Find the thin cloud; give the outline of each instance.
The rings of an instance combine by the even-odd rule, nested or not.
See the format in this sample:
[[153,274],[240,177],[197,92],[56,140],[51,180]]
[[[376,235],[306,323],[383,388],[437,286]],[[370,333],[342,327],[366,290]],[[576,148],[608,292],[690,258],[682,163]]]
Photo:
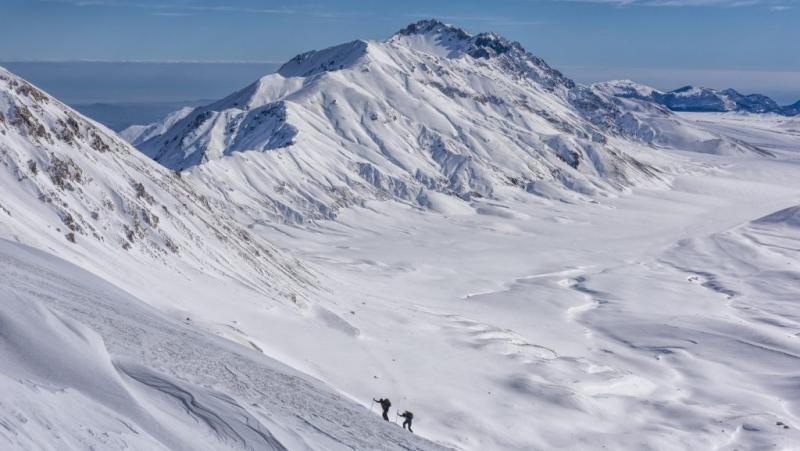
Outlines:
[[171,17],[180,17],[191,16],[195,15],[193,13],[183,12],[154,12],[150,14],[154,16]]
[[248,14],[283,15],[293,15],[310,17],[327,18],[362,17],[374,14],[370,12],[353,12],[311,11],[283,8],[266,8],[212,4],[201,5],[190,2],[173,3],[167,4],[120,0],[38,0],[43,2],[72,4],[78,7],[110,7],[144,9],[154,10],[153,15],[175,16],[184,14],[208,12]]
[[246,13],[265,14],[295,14],[296,12],[292,10],[282,9],[271,9],[228,6],[190,6],[173,6],[170,8],[181,9],[185,9],[195,11],[220,12]]
[[23,59],[0,59],[0,64],[13,63],[57,64],[72,63],[116,64],[183,64],[187,65],[194,64],[210,64],[233,65],[237,64],[248,65],[252,64],[261,65],[277,65],[285,63],[285,60],[172,60],[142,59],[43,59]]
[[447,22],[447,21],[460,22],[478,22],[498,26],[535,26],[544,24],[544,21],[534,20],[523,20],[500,17],[449,15],[425,14],[419,13],[421,14],[404,14],[404,16],[413,19],[422,19],[435,18]]
[[776,0],[554,0],[557,1],[564,1],[584,3],[591,3],[606,4],[620,6],[640,6],[663,7],[727,7],[731,8],[744,7],[756,7],[760,6],[767,7],[771,10],[776,11],[784,10],[793,8],[788,4],[797,3],[797,0],[781,0],[780,2]]

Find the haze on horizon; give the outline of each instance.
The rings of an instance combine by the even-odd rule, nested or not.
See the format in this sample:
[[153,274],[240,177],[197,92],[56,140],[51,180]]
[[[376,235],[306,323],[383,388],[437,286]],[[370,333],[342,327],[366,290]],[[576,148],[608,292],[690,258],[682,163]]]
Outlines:
[[[800,56],[794,47],[799,40],[797,0],[645,0],[529,1],[517,0],[442,2],[409,1],[400,3],[354,0],[323,2],[171,0],[1,0],[4,12],[0,17],[0,62],[73,103],[153,101],[154,95],[172,101],[215,97],[243,85],[299,53],[357,39],[383,39],[409,23],[422,18],[435,17],[473,32],[494,31],[522,43],[527,49],[582,84],[623,77],[666,90],[689,84],[768,94],[783,104],[800,99]],[[73,74],[76,66],[39,66],[30,61],[68,62],[83,61],[129,63],[120,65],[89,65]],[[130,71],[130,62],[204,62],[202,73],[191,75],[192,66],[149,64]]]

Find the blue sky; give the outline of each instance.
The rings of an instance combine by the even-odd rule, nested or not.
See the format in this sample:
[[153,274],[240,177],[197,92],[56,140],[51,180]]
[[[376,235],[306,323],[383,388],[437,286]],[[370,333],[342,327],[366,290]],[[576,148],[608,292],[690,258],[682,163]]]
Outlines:
[[474,32],[493,30],[520,42],[529,50],[580,81],[609,78],[632,78],[665,88],[686,84],[722,83],[745,90],[762,89],[780,97],[800,94],[800,0],[507,0],[417,1],[342,0],[338,1],[195,0],[0,0],[0,60],[207,61],[238,61],[281,62],[301,52],[359,38],[381,39],[418,18],[436,17]]

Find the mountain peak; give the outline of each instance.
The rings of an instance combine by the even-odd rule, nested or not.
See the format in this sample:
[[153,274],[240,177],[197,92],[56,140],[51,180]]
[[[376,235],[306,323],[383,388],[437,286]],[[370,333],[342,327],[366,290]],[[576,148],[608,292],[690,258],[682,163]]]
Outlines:
[[708,89],[703,87],[691,85],[686,85],[679,88],[673,90],[668,92],[675,94],[694,94],[708,92]]
[[501,55],[512,52],[518,52],[521,54],[527,54],[526,50],[518,42],[509,40],[494,32],[484,32],[473,37],[468,53],[472,57],[485,59]]
[[393,36],[405,36],[431,34],[450,34],[462,40],[467,40],[471,38],[470,34],[459,28],[451,25],[446,24],[436,19],[425,19],[408,25],[408,26],[394,34]]
[[593,84],[592,87],[608,94],[619,97],[646,98],[660,92],[651,87],[626,79],[622,80],[612,80]]
[[456,57],[466,54],[479,59],[487,59],[515,51],[526,55],[525,49],[517,42],[509,40],[494,32],[484,32],[473,36],[460,28],[446,24],[436,19],[426,19],[411,24],[393,35],[390,40],[398,41],[403,38],[415,38],[409,43],[409,47],[419,47],[420,40],[430,40],[449,51],[449,56]]
[[461,29],[434,19],[428,19],[411,24],[393,35],[386,42],[390,44],[402,46],[413,51],[431,54],[436,56],[456,59],[468,56],[476,60],[498,59],[496,65],[498,69],[527,77],[539,82],[548,90],[560,85],[570,89],[576,85],[558,71],[553,69],[542,59],[530,53],[518,42],[510,40],[494,32],[484,32],[472,35]]

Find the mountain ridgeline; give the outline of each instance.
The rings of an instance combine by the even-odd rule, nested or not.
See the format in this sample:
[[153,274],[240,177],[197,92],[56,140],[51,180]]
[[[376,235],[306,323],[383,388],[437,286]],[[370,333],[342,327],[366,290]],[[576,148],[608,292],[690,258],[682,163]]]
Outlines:
[[632,108],[604,90],[575,83],[518,44],[493,33],[472,34],[433,19],[412,24],[383,41],[356,41],[296,56],[270,75],[221,100],[202,107],[173,113],[161,123],[126,131],[122,134],[152,159],[175,171],[190,170],[202,183],[226,197],[252,222],[277,218],[294,223],[335,218],[341,209],[377,199],[388,199],[425,208],[446,210],[453,199],[472,203],[487,199],[512,198],[524,193],[559,199],[573,199],[622,189],[642,181],[662,181],[662,171],[640,156],[649,148],[678,146],[684,149],[712,153],[763,152],[757,148],[700,129],[663,109]]
[[[307,271],[295,260],[283,255],[269,243],[251,233],[220,207],[224,203],[182,176],[156,164],[109,130],[86,118],[24,80],[0,68],[0,186],[4,187],[0,205],[0,236],[49,250],[65,258],[101,272],[119,283],[147,290],[121,268],[145,268],[157,272],[168,268],[179,273],[190,274],[196,272],[219,277],[232,277],[259,290],[268,297],[287,300],[297,298],[296,287],[305,286]],[[119,262],[113,267],[105,266],[104,261]]]

